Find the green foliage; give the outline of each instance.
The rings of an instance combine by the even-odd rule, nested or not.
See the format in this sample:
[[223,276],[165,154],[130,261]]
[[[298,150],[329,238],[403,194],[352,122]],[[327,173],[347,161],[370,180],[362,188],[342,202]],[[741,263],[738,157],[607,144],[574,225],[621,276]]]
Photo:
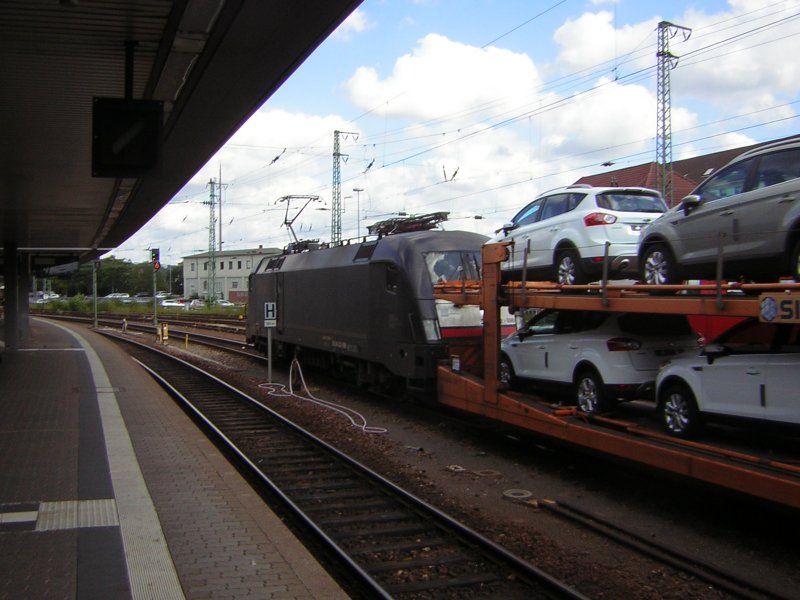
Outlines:
[[[151,262],[135,263],[111,256],[101,260],[97,273],[97,289],[99,298],[115,292],[127,292],[132,296],[139,292],[153,292],[153,268]],[[52,290],[60,295],[72,298],[79,295],[91,297],[93,290],[93,265],[90,261],[79,266],[78,270],[72,273],[55,277],[51,279]],[[181,266],[163,266],[156,274],[157,290],[171,290],[176,294],[181,295],[183,288],[183,275]]]
[[[80,294],[69,298],[66,302],[67,307],[66,310],[74,312],[85,312],[89,311],[92,307],[90,301],[82,294]],[[59,304],[63,304],[64,302],[59,301]]]

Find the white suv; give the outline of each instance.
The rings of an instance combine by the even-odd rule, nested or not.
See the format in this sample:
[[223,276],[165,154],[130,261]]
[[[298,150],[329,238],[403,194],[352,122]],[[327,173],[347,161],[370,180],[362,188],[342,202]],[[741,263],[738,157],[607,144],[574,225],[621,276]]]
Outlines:
[[658,375],[657,382],[658,412],[663,425],[671,435],[684,438],[692,437],[698,432],[703,420],[745,420],[800,425],[800,404],[797,400],[797,374],[800,370],[800,324],[762,322],[750,318],[721,335],[714,343],[705,347],[702,352],[674,358],[667,362]]
[[569,391],[580,409],[588,413],[601,412],[612,407],[617,399],[652,398],[656,375],[661,364],[670,357],[698,348],[699,338],[685,315],[672,314],[618,313],[592,311],[551,309],[540,312],[531,319],[526,326],[502,341],[499,377],[501,390],[511,388],[517,378],[530,380],[539,388],[561,388]]
[[509,259],[502,267],[506,279],[520,277],[526,270],[526,279],[543,278],[565,284],[582,284],[601,278],[608,241],[609,276],[635,275],[637,271],[637,246],[641,229],[659,216],[667,209],[658,191],[636,187],[594,187],[583,185],[574,185],[548,191],[523,208],[510,222],[497,231],[489,243],[512,242]]

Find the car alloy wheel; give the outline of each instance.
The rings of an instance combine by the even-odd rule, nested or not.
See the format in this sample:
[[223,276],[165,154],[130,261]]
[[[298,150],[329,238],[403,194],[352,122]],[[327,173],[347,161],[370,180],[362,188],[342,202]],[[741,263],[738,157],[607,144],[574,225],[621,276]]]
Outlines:
[[674,384],[665,390],[660,408],[662,421],[668,433],[676,437],[687,438],[692,436],[698,428],[698,411],[696,402],[690,390],[683,384]]
[[498,373],[498,387],[500,391],[506,391],[512,388],[514,380],[514,374],[513,367],[507,357],[502,357],[500,363]]
[[606,409],[602,391],[602,382],[599,376],[592,371],[583,371],[576,379],[575,387],[576,401],[579,409],[586,413],[593,414],[601,412]]
[[656,244],[649,247],[646,251],[642,262],[641,279],[642,283],[649,284],[656,284],[660,285],[673,283],[677,280],[676,273],[676,265],[668,249],[662,244]]
[[567,250],[559,253],[557,263],[557,269],[556,278],[558,283],[568,285],[585,284],[585,277],[580,267],[578,254],[572,250]]

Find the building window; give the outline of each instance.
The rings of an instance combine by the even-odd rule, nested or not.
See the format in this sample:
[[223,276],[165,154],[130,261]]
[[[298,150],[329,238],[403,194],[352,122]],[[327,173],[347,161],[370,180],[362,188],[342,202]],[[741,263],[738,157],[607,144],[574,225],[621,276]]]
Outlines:
[[225,265],[224,261],[221,261],[220,264],[220,270],[224,270],[224,265]]
[[237,269],[240,270],[242,269],[242,261],[240,260],[238,261],[237,262]]
[[231,283],[231,289],[238,289],[238,284],[239,284],[238,280],[233,280]]
[[232,270],[233,268],[233,261],[229,261],[228,266],[229,270]]
[[195,263],[191,263],[190,268],[192,273],[193,272],[195,271]]
[[208,269],[208,262],[204,262],[204,271],[207,271]]
[[203,289],[205,292],[208,288],[208,282],[209,281],[205,280],[203,282]]
[[246,262],[246,269],[249,270],[251,269],[251,262],[252,261],[248,260]]

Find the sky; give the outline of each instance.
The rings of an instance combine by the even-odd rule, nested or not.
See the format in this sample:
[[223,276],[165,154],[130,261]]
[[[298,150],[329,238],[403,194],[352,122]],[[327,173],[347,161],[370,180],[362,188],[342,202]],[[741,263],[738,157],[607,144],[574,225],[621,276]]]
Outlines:
[[800,0],[671,0],[365,0],[150,222],[109,255],[139,263],[149,260],[149,248],[159,248],[163,264],[178,264],[184,256],[209,251],[209,180],[221,185],[221,207],[216,208],[215,237],[224,250],[285,246],[295,238],[331,241],[334,132],[339,131],[341,187],[341,238],[345,240],[365,235],[370,224],[402,214],[449,213],[443,229],[473,231],[490,236],[539,193],[596,173],[654,161],[656,152],[658,23],[669,21],[670,78],[672,157],[677,160],[797,134],[800,84]]

